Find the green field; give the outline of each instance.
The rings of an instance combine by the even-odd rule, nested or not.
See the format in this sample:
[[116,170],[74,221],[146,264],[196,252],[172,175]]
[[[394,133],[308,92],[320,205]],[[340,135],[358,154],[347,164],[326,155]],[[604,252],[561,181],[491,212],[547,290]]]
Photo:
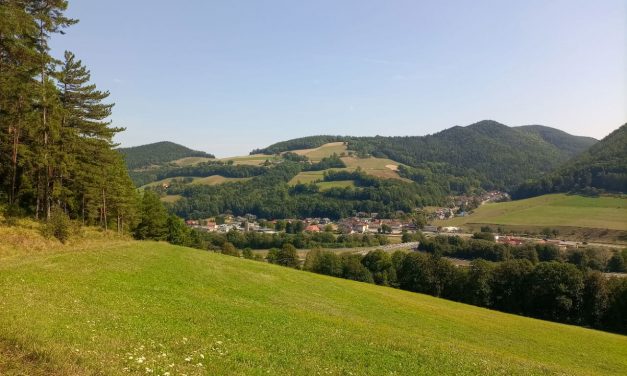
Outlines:
[[164,195],[166,196],[162,196],[160,199],[162,202],[173,203],[184,197],[180,195]]
[[304,172],[301,172],[294,177],[289,181],[289,185],[295,185],[299,183],[306,184],[317,181],[322,181],[323,177],[324,171],[308,171]]
[[621,375],[627,368],[627,337],[576,327],[515,316],[403,291],[298,271],[277,266],[154,242],[116,241],[113,245],[91,244],[87,252],[73,247],[63,250],[6,256],[0,260],[0,375],[123,374],[163,374],[308,375],[317,374],[340,375],[464,375],[487,374],[510,375]]
[[605,196],[599,197],[585,197],[576,195],[556,194],[551,194],[528,199],[501,203],[491,203],[483,205],[474,211],[471,215],[464,217],[459,217],[446,221],[438,221],[440,225],[490,224],[540,226],[562,226],[620,230],[627,231],[627,198]]
[[277,160],[276,156],[260,154],[253,154],[255,155],[241,156],[231,157],[220,159],[224,162],[231,161],[236,165],[244,164],[251,165],[259,165],[263,164],[266,160],[273,161]]
[[[250,178],[236,178],[224,177],[220,175],[213,175],[205,177],[192,177],[192,184],[196,184],[213,185],[221,184],[227,182],[239,181],[243,181],[250,180]],[[145,185],[139,188],[152,187],[159,186],[165,183],[170,183],[174,179],[184,179],[185,177],[179,176],[177,177],[167,178],[152,182]]]
[[216,159],[204,157],[185,157],[171,162],[179,166],[190,166],[205,162],[212,161]]
[[327,190],[333,188],[339,188],[354,187],[355,185],[354,181],[350,180],[345,180],[343,181],[337,181],[321,182],[317,183],[317,184],[321,191]]

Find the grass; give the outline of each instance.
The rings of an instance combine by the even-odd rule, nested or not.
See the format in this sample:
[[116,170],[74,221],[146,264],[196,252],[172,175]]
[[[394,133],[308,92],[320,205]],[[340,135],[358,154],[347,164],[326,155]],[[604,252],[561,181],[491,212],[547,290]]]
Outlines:
[[162,202],[173,203],[184,197],[180,195],[164,195],[166,196],[162,196],[160,199]]
[[389,374],[444,375],[504,374],[511,375],[620,375],[627,369],[627,337],[505,314],[413,293],[293,270],[263,263],[153,242],[120,241],[112,244],[103,242],[86,250],[70,248],[43,253],[24,251],[19,257],[1,258],[0,264],[0,375],[37,374],[169,374],[300,375],[322,374],[339,375]]
[[399,163],[389,159],[371,157],[367,158],[345,157],[342,158],[348,169],[352,170],[360,167],[365,172],[371,175],[387,179],[398,179],[408,181],[408,179],[401,178],[396,170],[399,165]]
[[190,166],[198,164],[204,162],[212,161],[216,159],[204,157],[186,157],[171,162],[179,166]]
[[561,226],[604,229],[627,231],[627,198],[605,196],[599,197],[587,197],[575,195],[557,194],[550,194],[523,200],[500,203],[491,203],[483,205],[467,217],[457,217],[448,221],[440,221],[440,224],[460,225],[475,224],[520,225],[543,227],[556,227]]
[[350,180],[345,180],[343,181],[337,181],[321,182],[317,183],[317,184],[321,191],[327,190],[333,188],[339,188],[354,187],[355,185],[354,181]]
[[345,146],[343,142],[334,142],[325,144],[317,148],[309,149],[294,150],[293,152],[298,154],[307,156],[312,162],[319,162],[322,158],[331,156],[334,153],[339,155],[342,153],[347,151],[347,147]]
[[[243,181],[251,179],[249,178],[236,178],[224,177],[220,175],[213,175],[205,177],[192,177],[192,184],[196,184],[213,185],[221,184],[226,182],[239,181]],[[171,183],[172,180],[177,179],[183,179],[186,177],[171,177],[152,182],[145,185],[139,188],[142,189],[148,187],[160,186],[165,183]]]
[[194,178],[192,184],[211,185],[215,185],[225,183],[225,182],[242,181],[250,180],[250,178],[235,178],[225,177],[218,175],[211,175],[211,176],[199,178]]
[[306,184],[318,181],[322,181],[323,177],[324,171],[308,171],[304,172],[301,172],[291,179],[288,184],[291,185],[295,185],[298,183]]
[[235,165],[247,164],[248,165],[259,165],[263,164],[266,160],[273,161],[277,160],[276,156],[260,154],[256,154],[252,155],[242,156],[231,157],[220,159],[225,162],[232,160]]

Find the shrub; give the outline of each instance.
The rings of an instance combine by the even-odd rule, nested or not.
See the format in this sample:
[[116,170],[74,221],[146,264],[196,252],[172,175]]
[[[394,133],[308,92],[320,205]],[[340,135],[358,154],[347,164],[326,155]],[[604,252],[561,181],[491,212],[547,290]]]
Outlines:
[[44,226],[43,231],[44,235],[48,237],[53,236],[63,243],[64,243],[69,239],[71,232],[71,223],[69,218],[65,212],[61,208],[55,207],[52,208],[50,217]]

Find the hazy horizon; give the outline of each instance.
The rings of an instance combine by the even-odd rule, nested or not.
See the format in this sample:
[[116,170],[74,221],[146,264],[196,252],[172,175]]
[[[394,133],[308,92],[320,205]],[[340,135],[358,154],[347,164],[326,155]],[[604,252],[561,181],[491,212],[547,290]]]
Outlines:
[[105,3],[81,2],[71,3],[67,15],[82,20],[64,35],[55,36],[52,46],[58,56],[65,49],[74,50],[92,72],[92,80],[102,89],[110,90],[114,106],[113,124],[128,128],[116,140],[126,147],[167,140],[222,157],[247,154],[250,150],[291,138],[321,134],[402,136],[431,134],[456,125],[464,126],[489,118],[510,126],[538,124],[560,129],[571,134],[601,139],[627,121],[627,3],[617,0],[599,2],[575,1],[530,1],[522,3],[464,2],[359,1],[302,3],[275,1],[261,3],[192,1],[174,5],[158,1],[110,1]]

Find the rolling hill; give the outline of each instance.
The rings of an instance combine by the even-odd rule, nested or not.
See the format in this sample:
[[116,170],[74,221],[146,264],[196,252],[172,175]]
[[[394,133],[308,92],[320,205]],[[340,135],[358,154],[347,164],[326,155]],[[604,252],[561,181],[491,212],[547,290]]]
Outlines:
[[627,367],[627,337],[613,334],[506,314],[404,291],[314,274],[262,263],[159,243],[120,240],[114,243],[91,244],[88,250],[77,247],[28,254],[21,245],[22,254],[1,258],[0,275],[0,375],[119,374],[215,374],[368,375],[392,374],[437,375],[481,374],[486,375],[621,375]]
[[627,193],[627,124],[625,124],[581,154],[566,163],[550,175],[525,182],[515,189],[512,195],[515,198],[523,198],[536,196],[548,193],[576,191],[591,194],[596,194],[598,190],[613,192]]
[[[124,156],[127,167],[131,170],[148,167],[155,165],[161,165],[165,163],[178,161],[184,158],[194,157],[199,158],[213,159],[214,156],[205,152],[193,150],[181,145],[172,142],[165,141],[133,147],[123,148],[116,149]],[[195,159],[196,163],[203,159]]]
[[298,149],[305,145],[309,147],[319,147],[322,143],[334,141],[346,143],[349,149],[362,156],[369,155],[380,158],[387,158],[402,164],[418,168],[430,170],[435,173],[475,179],[486,189],[510,189],[528,179],[550,172],[577,154],[581,153],[597,141],[587,137],[573,136],[553,128],[538,126],[510,127],[494,121],[485,120],[465,127],[456,126],[434,134],[425,136],[383,137],[315,136],[281,142],[256,151],[272,153]]

